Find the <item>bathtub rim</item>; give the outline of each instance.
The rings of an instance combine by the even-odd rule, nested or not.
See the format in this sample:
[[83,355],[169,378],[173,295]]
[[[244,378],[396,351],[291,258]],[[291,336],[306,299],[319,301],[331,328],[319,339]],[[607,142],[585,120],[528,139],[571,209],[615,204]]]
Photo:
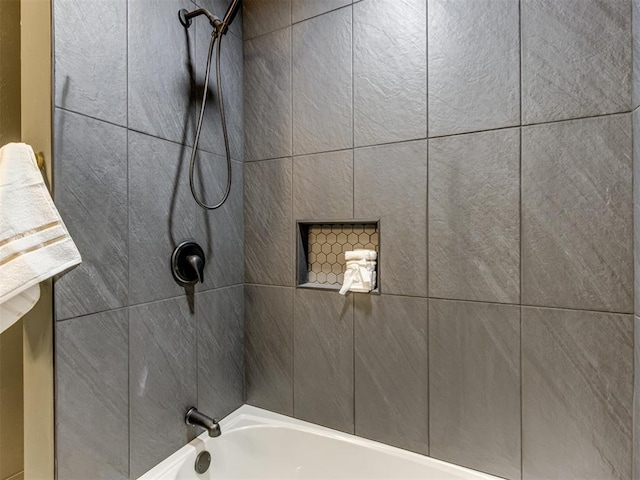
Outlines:
[[[247,404],[243,404],[220,421],[223,436],[227,433],[242,430],[248,428],[267,428],[276,427],[293,429],[368,448],[384,454],[429,466],[437,466],[466,474],[470,480],[502,480],[500,477],[432,457],[340,431]],[[209,438],[207,432],[203,432],[191,441],[139,477],[138,480],[161,480],[170,472],[175,471],[184,465],[189,456],[196,455],[207,448],[207,440],[217,441]]]

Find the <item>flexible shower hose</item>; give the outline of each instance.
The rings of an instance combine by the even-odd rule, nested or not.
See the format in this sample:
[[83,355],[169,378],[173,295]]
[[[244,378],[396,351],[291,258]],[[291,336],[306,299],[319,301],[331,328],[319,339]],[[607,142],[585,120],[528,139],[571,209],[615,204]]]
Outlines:
[[[222,206],[228,198],[230,192],[232,177],[231,159],[224,108],[223,95],[222,91],[220,65],[222,35],[218,36],[216,30],[212,34],[208,51],[206,71],[203,97],[196,128],[196,131],[191,153],[189,169],[189,182],[192,195],[197,204],[204,209],[209,210],[213,210]],[[212,53],[216,38],[218,39],[216,54],[216,71],[217,91],[223,136],[226,155],[227,173],[227,179],[225,191],[223,197],[217,204],[209,205],[198,197],[195,186],[194,174],[196,161],[197,151],[206,104],[210,74]]]

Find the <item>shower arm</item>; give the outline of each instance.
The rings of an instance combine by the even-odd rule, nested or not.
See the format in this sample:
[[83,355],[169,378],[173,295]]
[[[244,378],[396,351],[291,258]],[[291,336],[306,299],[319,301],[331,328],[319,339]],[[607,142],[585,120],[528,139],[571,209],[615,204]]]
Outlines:
[[181,23],[185,28],[190,28],[192,21],[192,19],[203,14],[208,18],[211,25],[214,29],[214,35],[221,35],[226,34],[228,27],[235,17],[240,4],[240,0],[232,0],[222,20],[221,20],[206,9],[202,8],[197,9],[189,13],[186,9],[181,9],[179,12],[179,19]]
[[212,14],[207,10],[203,8],[199,8],[190,12],[185,9],[181,9],[179,12],[179,19],[181,23],[185,28],[189,28],[192,23],[192,19],[201,15],[205,15],[209,20],[211,26],[218,30],[218,25],[222,23],[219,18]]

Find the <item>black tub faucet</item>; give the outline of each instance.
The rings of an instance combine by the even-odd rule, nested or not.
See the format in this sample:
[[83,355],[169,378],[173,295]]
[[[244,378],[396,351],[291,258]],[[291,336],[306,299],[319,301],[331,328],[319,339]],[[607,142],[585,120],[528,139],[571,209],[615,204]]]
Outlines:
[[191,407],[187,412],[185,416],[185,423],[188,425],[199,426],[207,430],[210,437],[217,437],[221,435],[221,429],[218,421],[199,412],[195,407]]

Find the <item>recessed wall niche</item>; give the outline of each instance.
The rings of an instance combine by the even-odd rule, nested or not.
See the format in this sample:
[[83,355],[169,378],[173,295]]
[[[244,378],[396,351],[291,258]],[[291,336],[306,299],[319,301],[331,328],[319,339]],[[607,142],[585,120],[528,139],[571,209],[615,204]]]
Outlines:
[[[345,252],[358,249],[368,249],[375,250],[379,254],[379,232],[380,224],[379,220],[305,220],[297,222],[297,279],[296,283],[298,287],[337,290],[342,286],[345,268]],[[380,282],[379,263],[379,257],[376,269],[377,278],[376,287],[372,292],[378,294]]]

